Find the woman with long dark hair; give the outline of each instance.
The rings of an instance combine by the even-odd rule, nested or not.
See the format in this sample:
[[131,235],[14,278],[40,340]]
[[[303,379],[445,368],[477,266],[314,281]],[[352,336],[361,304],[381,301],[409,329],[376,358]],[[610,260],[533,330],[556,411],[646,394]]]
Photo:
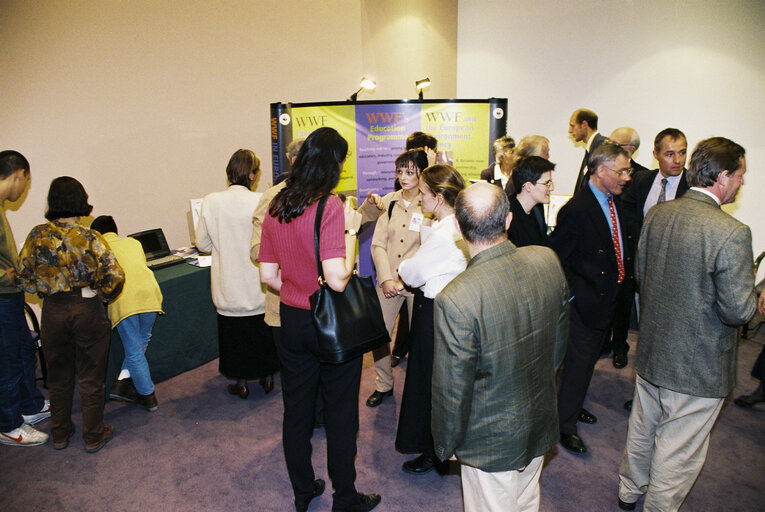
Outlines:
[[124,284],[124,272],[101,234],[77,224],[80,217],[89,215],[92,209],[83,186],[75,178],[64,176],[52,180],[47,198],[48,208],[45,215],[49,222],[35,227],[30,231],[19,257],[17,284],[28,293],[36,293],[43,298],[41,329],[42,347],[48,367],[48,383],[51,407],[51,431],[54,449],[65,449],[75,429],[71,416],[75,377],[78,383],[82,413],[82,435],[87,453],[98,452],[114,435],[113,425],[104,425],[105,379],[111,329],[103,303],[109,302],[118,296]]
[[260,170],[260,160],[251,150],[239,149],[231,157],[226,168],[226,175],[229,186],[225,191],[211,193],[204,198],[196,231],[196,244],[199,249],[212,254],[211,277],[211,287],[212,299],[217,311],[219,347],[219,371],[227,377],[236,381],[227,386],[228,392],[243,399],[249,395],[248,379],[258,379],[266,394],[273,389],[273,375],[280,369],[270,328],[265,322],[265,291],[261,284],[257,268],[250,259],[249,245],[252,228],[252,215],[262,195],[250,190]]
[[423,212],[433,214],[437,219],[416,253],[410,258],[401,262],[398,271],[403,282],[416,289],[415,293],[410,352],[396,438],[396,449],[405,453],[421,453],[418,457],[403,464],[404,471],[414,474],[426,473],[434,468],[435,460],[431,430],[431,384],[434,342],[433,309],[434,298],[449,282],[466,268],[468,259],[467,248],[456,226],[454,215],[454,207],[458,193],[465,188],[465,182],[457,170],[447,165],[435,165],[424,170],[420,176],[419,187]]
[[324,492],[324,480],[316,479],[311,461],[311,441],[317,392],[323,396],[327,450],[328,470],[334,489],[332,511],[369,511],[380,502],[380,495],[357,493],[355,486],[356,437],[358,430],[358,400],[362,361],[361,356],[342,364],[322,364],[318,357],[318,342],[308,298],[318,289],[318,276],[314,245],[314,225],[319,199],[327,198],[320,229],[320,257],[323,273],[330,288],[341,293],[350,279],[355,260],[356,231],[361,217],[331,193],[338,183],[342,167],[348,153],[348,143],[333,128],[319,128],[308,136],[298,154],[284,188],[275,197],[263,222],[259,257],[261,281],[280,293],[281,338],[276,346],[282,366],[281,376],[284,405],[283,445],[287,467],[295,497],[295,507],[298,512],[307,510],[310,501]]

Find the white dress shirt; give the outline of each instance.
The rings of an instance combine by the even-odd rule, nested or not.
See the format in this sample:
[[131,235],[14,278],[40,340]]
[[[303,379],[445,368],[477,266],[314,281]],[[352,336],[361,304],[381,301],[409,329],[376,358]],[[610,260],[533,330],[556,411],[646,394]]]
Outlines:
[[429,234],[413,257],[403,261],[399,266],[399,277],[409,286],[415,288],[421,288],[425,297],[433,299],[452,279],[465,270],[469,258],[466,245],[456,227],[454,214],[434,222]]
[[[660,172],[658,172],[653,182],[645,201],[643,210],[644,218],[650,208],[657,204],[661,191],[661,182],[664,177]],[[683,179],[683,171],[680,175],[667,177],[667,184],[665,190],[665,201],[674,200],[676,196],[680,180]]]

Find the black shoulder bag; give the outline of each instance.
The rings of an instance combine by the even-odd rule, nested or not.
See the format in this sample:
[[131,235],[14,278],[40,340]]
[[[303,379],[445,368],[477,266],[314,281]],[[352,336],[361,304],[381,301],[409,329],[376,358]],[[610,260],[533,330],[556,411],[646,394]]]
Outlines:
[[319,348],[319,358],[321,362],[339,364],[353,359],[390,341],[389,335],[385,326],[381,308],[374,284],[370,276],[359,276],[355,269],[343,292],[336,292],[329,287],[324,277],[319,252],[319,240],[322,214],[328,197],[320,199],[317,209],[314,232],[314,241],[319,283],[319,288],[309,298],[315,328],[317,332]]

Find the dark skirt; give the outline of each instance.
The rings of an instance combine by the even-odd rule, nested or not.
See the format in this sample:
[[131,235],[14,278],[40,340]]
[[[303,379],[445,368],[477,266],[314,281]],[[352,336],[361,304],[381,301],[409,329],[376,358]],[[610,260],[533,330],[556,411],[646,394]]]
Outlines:
[[270,327],[265,323],[263,314],[243,317],[230,317],[217,314],[219,349],[219,371],[228,378],[235,379],[257,379],[275,374],[279,369],[279,362]]
[[431,383],[433,364],[434,336],[433,315],[433,299],[426,298],[418,289],[415,294],[410,339],[410,347],[395,446],[397,450],[407,453],[420,453],[430,449],[432,444],[431,427]]

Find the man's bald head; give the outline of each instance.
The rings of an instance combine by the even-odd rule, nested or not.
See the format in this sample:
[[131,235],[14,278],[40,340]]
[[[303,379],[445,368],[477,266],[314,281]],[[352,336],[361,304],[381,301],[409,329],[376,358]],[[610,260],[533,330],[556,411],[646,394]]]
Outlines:
[[613,131],[609,138],[613,142],[628,151],[631,157],[640,146],[640,140],[638,132],[630,127],[620,127]]
[[460,192],[455,202],[455,213],[460,230],[466,242],[479,245],[490,245],[501,242],[507,239],[506,233],[509,208],[509,202],[507,196],[501,188],[484,182],[480,182],[469,186]]

